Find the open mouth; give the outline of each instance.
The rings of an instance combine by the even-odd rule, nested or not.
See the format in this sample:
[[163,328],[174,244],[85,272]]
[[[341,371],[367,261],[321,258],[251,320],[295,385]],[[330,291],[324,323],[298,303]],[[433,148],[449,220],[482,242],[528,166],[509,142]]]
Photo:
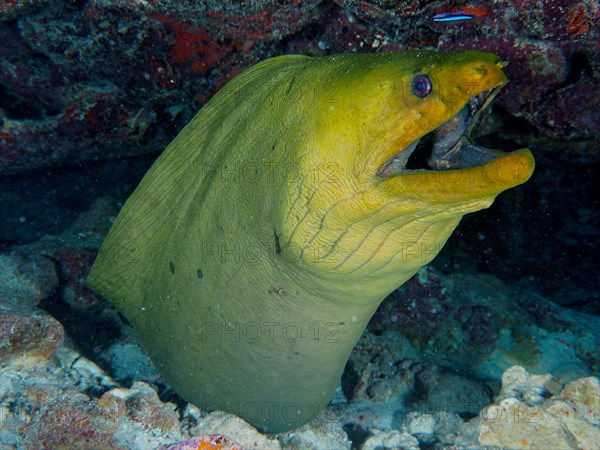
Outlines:
[[404,148],[383,164],[377,172],[377,177],[386,178],[417,170],[438,170],[463,169],[482,165],[507,153],[478,146],[471,142],[470,134],[482,113],[487,109],[502,86],[498,86],[471,97],[465,106],[458,113],[436,128]]

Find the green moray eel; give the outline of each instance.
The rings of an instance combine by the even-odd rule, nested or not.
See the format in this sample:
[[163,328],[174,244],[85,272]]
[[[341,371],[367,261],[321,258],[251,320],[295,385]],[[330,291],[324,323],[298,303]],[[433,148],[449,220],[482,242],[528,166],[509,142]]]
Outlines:
[[472,144],[469,132],[498,89],[507,82],[497,55],[473,51],[444,54],[430,50],[379,54],[346,54],[315,58],[298,55],[281,56],[261,62],[229,82],[201,110],[164,151],[125,204],[102,247],[88,279],[88,285],[115,304],[133,326],[166,382],[188,401],[206,410],[226,410],[241,416],[265,432],[282,432],[299,426],[314,418],[331,398],[350,353],[380,301],[433,259],[464,215],[490,206],[498,193],[527,181],[535,163],[528,149],[505,153]]

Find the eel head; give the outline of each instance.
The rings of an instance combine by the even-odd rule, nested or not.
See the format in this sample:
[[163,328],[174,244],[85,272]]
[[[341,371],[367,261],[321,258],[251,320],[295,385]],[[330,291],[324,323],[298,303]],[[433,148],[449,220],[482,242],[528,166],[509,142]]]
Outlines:
[[[295,201],[285,211],[291,238],[286,241],[302,249],[301,255],[326,255],[322,259],[311,258],[321,272],[358,277],[362,274],[372,283],[377,277],[388,280],[382,284],[381,292],[389,291],[403,276],[408,276],[433,259],[463,215],[489,207],[500,192],[526,182],[534,170],[534,160],[529,149],[506,152],[485,148],[471,141],[471,132],[498,92],[508,81],[503,69],[504,63],[494,54],[475,51],[444,53],[429,51],[412,51],[399,53],[366,55],[343,55],[323,61],[327,66],[316,73],[323,78],[337,81],[319,87],[321,101],[316,109],[311,103],[315,127],[306,126],[313,138],[310,148],[319,151],[305,151],[302,157],[314,167],[329,165],[338,169],[335,175],[319,185],[301,185],[300,190],[307,193],[308,202]],[[423,255],[416,253],[415,248],[432,248]],[[313,179],[300,174],[299,180]]]

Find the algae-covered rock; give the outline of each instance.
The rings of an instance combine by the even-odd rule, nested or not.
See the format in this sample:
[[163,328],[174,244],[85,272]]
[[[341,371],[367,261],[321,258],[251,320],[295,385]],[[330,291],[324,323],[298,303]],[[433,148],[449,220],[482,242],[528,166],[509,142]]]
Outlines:
[[400,432],[396,430],[386,431],[378,430],[374,430],[361,447],[361,450],[419,450],[419,441],[413,436],[406,432]]
[[351,443],[340,421],[325,411],[314,420],[296,430],[278,435],[278,438],[283,450],[298,450],[302,449],[321,450],[337,449],[342,450],[351,448]]
[[53,358],[58,347],[64,340],[64,331],[62,325],[54,318],[46,314],[0,313],[0,368],[8,366],[18,367],[26,370],[38,366],[43,367]]
[[[565,387],[560,394],[538,403],[539,398],[534,396],[534,403],[512,397],[503,398],[481,411],[478,440],[483,445],[497,446],[503,448],[578,449],[582,448],[589,449],[597,448],[600,441],[600,422],[597,417],[600,412],[600,384],[598,378],[590,377],[576,380]],[[539,390],[542,378],[532,379],[529,386],[523,384],[515,389],[503,386],[503,392],[534,391]],[[511,374],[518,374],[521,381],[528,379],[522,368],[511,368]],[[505,384],[514,384],[515,377],[509,376],[504,377]]]
[[41,300],[49,296],[54,291],[58,284],[58,278],[55,265],[50,259],[36,254],[21,254],[17,252],[7,254],[0,254],[0,309],[6,309],[23,311],[30,310],[38,305]]
[[559,394],[562,387],[559,380],[548,374],[537,375],[528,373],[523,367],[517,366],[513,366],[504,372],[502,376],[502,385],[501,390],[495,400],[498,401],[508,398],[516,398],[522,400],[528,404],[533,405],[541,403],[548,394]]
[[246,421],[232,414],[219,411],[215,411],[202,419],[193,430],[194,434],[220,434],[231,437],[237,441],[243,448],[258,448],[266,450],[281,450],[281,446],[277,439],[270,438],[260,433]]

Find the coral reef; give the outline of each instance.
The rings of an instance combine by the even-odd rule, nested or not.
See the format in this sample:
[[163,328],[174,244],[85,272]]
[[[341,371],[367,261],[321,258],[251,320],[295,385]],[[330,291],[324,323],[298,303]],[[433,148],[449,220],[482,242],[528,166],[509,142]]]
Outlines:
[[516,364],[523,365],[536,372],[549,372],[568,380],[583,376],[590,370],[598,370],[600,336],[596,330],[600,328],[600,321],[597,316],[576,313],[559,307],[528,288],[509,289],[495,277],[482,274],[454,273],[450,275],[442,274],[427,266],[416,276],[393,293],[380,307],[368,325],[372,331],[397,330],[403,333],[414,347],[437,363],[463,371],[475,370],[480,377],[498,379],[506,368]]
[[[112,158],[115,167],[124,163],[112,157],[160,152],[193,115],[230,78],[261,59],[283,53],[328,54],[336,52],[376,52],[409,48],[462,49],[472,48],[496,52],[509,63],[506,68],[510,81],[495,101],[494,113],[480,126],[477,138],[493,147],[512,149],[526,145],[534,150],[539,168],[525,190],[514,190],[498,200],[498,207],[467,222],[477,231],[465,234],[463,249],[481,245],[485,250],[481,255],[465,252],[479,270],[496,274],[505,281],[526,278],[550,300],[599,313],[600,299],[594,289],[600,281],[592,244],[600,235],[593,190],[598,175],[599,85],[598,49],[600,9],[596,1],[497,1],[492,8],[484,2],[469,3],[466,11],[473,19],[444,23],[433,20],[434,15],[463,10],[461,2],[369,1],[278,2],[267,0],[238,3],[107,0],[69,3],[47,0],[14,0],[0,7],[0,174],[28,173],[32,169]],[[6,193],[10,223],[0,231],[0,240],[35,239],[34,232],[57,231],[68,223],[69,212],[50,202],[47,215],[39,217],[22,207],[33,200],[12,194],[10,185]],[[567,247],[558,258],[554,253],[557,247]],[[505,240],[516,245],[496,245]],[[509,258],[514,265],[503,264]]]
[[[87,254],[96,251],[116,212],[115,201],[101,198],[59,235],[50,235],[1,256],[9,270],[2,282],[19,294],[18,301],[4,302],[0,322],[0,441],[8,448],[138,448],[261,448],[286,449],[309,448],[448,448],[464,446],[498,445],[519,448],[528,444],[545,445],[551,437],[565,449],[589,445],[598,435],[598,380],[586,375],[598,373],[598,325],[596,317],[559,307],[525,288],[510,289],[492,276],[455,273],[451,277],[428,267],[390,297],[352,352],[334,400],[319,417],[302,428],[275,436],[265,436],[237,416],[217,411],[208,413],[186,403],[165,385],[129,327],[106,302],[90,293],[81,282],[89,269]],[[534,407],[539,422],[519,421],[504,411],[531,413]],[[15,266],[24,267],[20,283],[15,283]],[[29,288],[40,285],[39,280],[50,280],[51,289]],[[547,367],[553,375],[529,375],[544,372]],[[516,361],[529,368],[511,367]],[[442,311],[446,321],[438,319],[437,311]]]
[[[10,449],[222,449],[259,448],[285,449],[550,448],[597,448],[599,433],[600,322],[599,274],[596,251],[600,228],[597,211],[600,123],[599,2],[588,0],[472,2],[366,1],[307,1],[189,2],[126,0],[13,0],[0,3],[0,184],[3,212],[0,228],[0,447]],[[539,167],[528,185],[505,194],[485,213],[466,219],[438,258],[384,302],[351,355],[334,400],[314,422],[288,433],[267,437],[231,414],[202,411],[178,397],[163,381],[127,323],[106,301],[86,288],[85,279],[99,247],[120,208],[156,155],[225,82],[262,58],[285,53],[383,52],[407,48],[451,50],[471,48],[496,52],[506,61],[509,80],[474,138],[491,147],[507,149],[528,146],[534,150]],[[452,22],[434,21],[435,15],[462,11],[472,19]]]
[[33,367],[47,364],[54,356],[63,339],[63,328],[60,323],[50,316],[41,314],[27,314],[15,312],[17,313],[0,313],[0,367],[8,365],[18,367]]
[[305,2],[296,6],[294,11],[275,2],[248,2],[243,6],[212,4],[189,5],[166,2],[86,2],[80,7],[55,1],[50,8],[29,8],[30,14],[17,14],[24,1],[0,13],[0,57],[4,62],[0,67],[0,84],[4,98],[0,105],[2,126],[0,134],[0,173],[10,173],[21,170],[54,165],[62,161],[74,161],[161,150],[211,95],[236,73],[275,52],[266,48],[264,41],[274,45],[303,26],[315,14],[316,2]]
[[[464,9],[457,2],[378,1],[277,2],[268,0],[238,3],[205,2],[194,4],[164,0],[153,2],[113,0],[74,3],[45,0],[21,0],[3,3],[0,15],[0,174],[17,173],[69,163],[159,152],[211,96],[232,77],[261,59],[283,53],[328,54],[338,52],[389,51],[408,48],[477,49],[497,52],[506,62],[510,81],[495,101],[494,113],[479,127],[477,138],[493,147],[512,149],[528,145],[535,152],[539,168],[526,189],[508,192],[491,215],[509,216],[514,222],[505,228],[481,214],[471,222],[477,233],[467,233],[464,245],[471,248],[479,242],[470,236],[485,236],[486,255],[475,255],[479,270],[495,273],[507,281],[530,277],[535,287],[556,302],[584,307],[589,312],[600,312],[600,297],[593,293],[599,273],[591,245],[577,245],[582,234],[591,243],[600,233],[594,210],[594,185],[598,175],[599,91],[598,49],[600,8],[593,0],[495,2],[493,8],[482,2],[469,3],[467,10],[473,20],[434,22],[435,15]],[[26,213],[10,217],[12,225],[0,231],[0,238],[13,238],[19,228],[65,225],[64,211],[56,209],[43,218]],[[28,199],[8,197],[7,204],[17,211]],[[499,236],[521,245],[501,246],[490,236]],[[516,268],[502,264],[506,257],[522,263]],[[568,248],[560,258],[552,253],[560,245]],[[580,305],[582,294],[589,298]],[[578,202],[568,202],[576,194]],[[514,203],[524,205],[515,211]]]
[[160,150],[212,94],[234,75],[259,60],[277,54],[295,52],[317,54],[345,51],[387,51],[401,48],[478,49],[495,51],[511,63],[507,69],[512,81],[498,102],[512,116],[523,118],[536,129],[549,136],[572,139],[598,136],[598,117],[594,113],[600,98],[594,86],[598,84],[597,48],[599,8],[596,2],[542,2],[534,7],[527,2],[497,1],[493,7],[470,5],[473,20],[453,23],[432,21],[433,15],[453,10],[452,6],[438,2],[423,4],[413,1],[394,3],[376,1],[298,2],[252,1],[241,4],[206,2],[196,5],[163,0],[158,2],[90,1],[78,5],[60,2],[23,0],[5,3],[0,10],[0,85],[5,99],[1,103],[0,174],[73,161]]
[[299,449],[308,448],[317,450],[338,449],[342,450],[351,448],[351,443],[346,432],[339,421],[333,419],[330,414],[324,413],[308,424],[290,432],[285,433],[278,435],[278,439],[283,449]]

